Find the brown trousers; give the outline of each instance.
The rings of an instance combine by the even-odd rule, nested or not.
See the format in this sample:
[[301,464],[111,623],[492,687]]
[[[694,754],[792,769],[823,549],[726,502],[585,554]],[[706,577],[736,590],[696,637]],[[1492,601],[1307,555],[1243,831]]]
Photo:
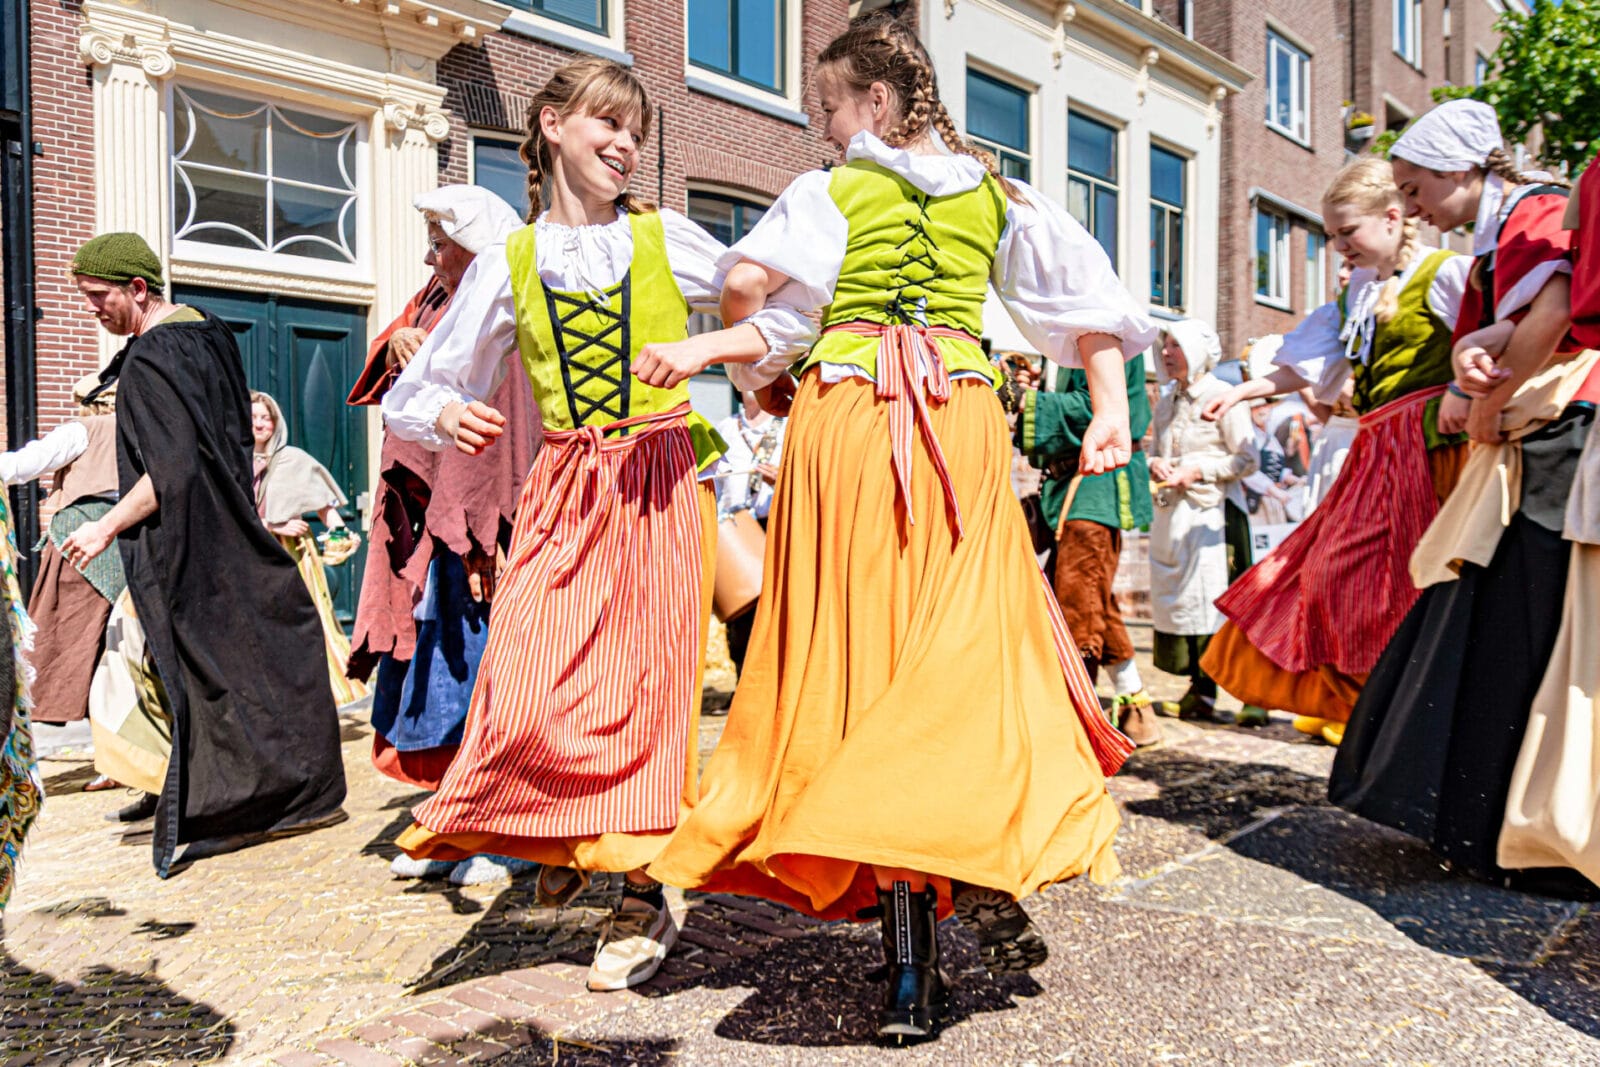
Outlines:
[[1097,668],[1124,661],[1136,655],[1133,643],[1122,618],[1113,590],[1122,544],[1122,532],[1088,520],[1071,520],[1064,524],[1058,543],[1054,575],[1054,588],[1070,633],[1092,676]]

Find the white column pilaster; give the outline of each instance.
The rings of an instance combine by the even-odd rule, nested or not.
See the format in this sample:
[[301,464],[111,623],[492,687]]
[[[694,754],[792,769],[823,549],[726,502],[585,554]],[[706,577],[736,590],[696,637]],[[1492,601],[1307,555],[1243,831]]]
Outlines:
[[[162,259],[165,272],[170,274],[170,197],[168,191],[169,141],[164,112],[165,83],[176,67],[167,38],[157,29],[97,25],[92,21],[85,24],[79,39],[80,56],[93,72],[93,131],[95,198],[95,232],[132,231],[143,237]],[[100,361],[103,366],[125,341],[102,332],[100,336]]]

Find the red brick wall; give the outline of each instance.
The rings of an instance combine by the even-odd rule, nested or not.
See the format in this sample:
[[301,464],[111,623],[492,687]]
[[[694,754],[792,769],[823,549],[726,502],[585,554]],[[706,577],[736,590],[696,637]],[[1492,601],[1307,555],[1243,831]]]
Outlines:
[[[1290,245],[1289,312],[1258,303],[1255,298],[1255,232],[1251,188],[1259,188],[1313,211],[1319,211],[1322,191],[1345,160],[1341,111],[1350,63],[1336,5],[1320,0],[1267,0],[1263,3],[1236,3],[1197,21],[1197,40],[1234,60],[1256,76],[1243,92],[1224,102],[1223,159],[1220,200],[1218,329],[1226,353],[1237,353],[1250,337],[1292,329],[1308,311],[1304,294],[1305,224],[1296,223]],[[1305,146],[1266,126],[1267,86],[1265,72],[1268,20],[1311,54],[1310,146]]]
[[72,383],[96,369],[98,323],[80,308],[78,294],[66,270],[77,247],[93,235],[94,209],[92,103],[90,72],[79,59],[77,45],[81,0],[35,0],[31,7],[33,137],[44,153],[34,157],[35,280],[41,317],[37,324],[37,402],[39,430],[44,433],[75,413],[70,394]]
[[[826,163],[832,156],[815,131],[688,88],[684,82],[686,46],[681,2],[638,0],[628,5],[626,46],[635,59],[634,69],[663,113],[644,151],[633,187],[638,196],[657,199],[659,147],[665,148],[665,176],[661,186],[663,205],[683,211],[690,182],[710,182],[752,193],[765,200],[776,196],[798,172]],[[558,65],[572,55],[565,50],[504,31],[475,46],[459,45],[440,62],[440,81],[448,90],[446,105],[452,113],[452,134],[441,147],[441,180],[466,181],[469,121],[521,133],[529,98]],[[809,94],[811,59],[849,21],[845,0],[806,0],[802,20],[802,83]]]

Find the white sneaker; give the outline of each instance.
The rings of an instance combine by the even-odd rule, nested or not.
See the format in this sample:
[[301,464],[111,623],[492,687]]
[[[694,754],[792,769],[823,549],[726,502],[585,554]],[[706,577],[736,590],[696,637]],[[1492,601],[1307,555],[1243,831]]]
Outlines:
[[593,962],[588,972],[587,985],[591,991],[617,991],[641,984],[654,976],[678,938],[687,910],[682,891],[673,887],[663,887],[664,907],[658,909],[638,899],[625,896],[603,926]]
[[410,879],[439,879],[449,874],[455,865],[452,861],[421,859],[415,859],[403,852],[395,857],[391,864],[391,875],[397,878]]
[[516,875],[528,872],[536,866],[533,862],[517,858],[497,855],[480,854],[455,864],[449,873],[448,880],[451,884],[460,886],[490,884],[512,880]]

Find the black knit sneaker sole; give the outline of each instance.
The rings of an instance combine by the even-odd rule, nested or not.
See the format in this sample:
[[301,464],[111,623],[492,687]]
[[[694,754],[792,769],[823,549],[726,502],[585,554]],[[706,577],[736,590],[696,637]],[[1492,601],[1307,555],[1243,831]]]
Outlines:
[[1048,945],[1019,903],[1000,891],[967,885],[953,899],[955,917],[978,939],[980,960],[991,975],[1026,972],[1043,964],[1048,959]]

